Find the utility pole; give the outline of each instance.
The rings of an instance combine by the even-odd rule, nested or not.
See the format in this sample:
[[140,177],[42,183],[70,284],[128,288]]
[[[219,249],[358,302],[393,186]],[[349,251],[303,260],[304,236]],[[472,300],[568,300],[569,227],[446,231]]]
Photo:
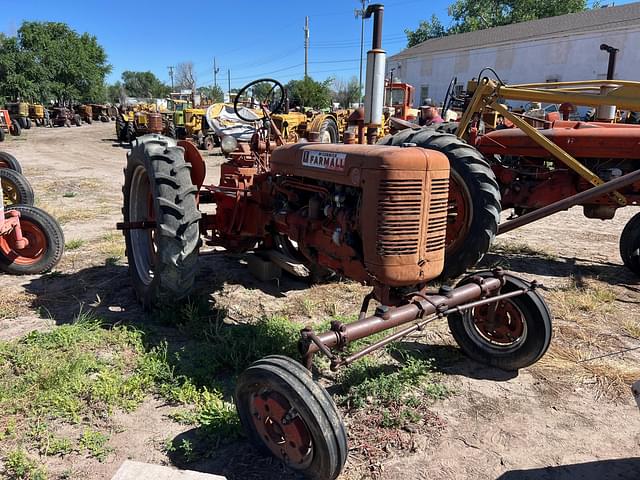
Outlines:
[[362,103],[362,80],[363,68],[364,46],[364,32],[365,20],[364,16],[366,8],[366,4],[370,1],[368,0],[359,0],[362,5],[362,9],[355,9],[355,18],[361,17],[361,28],[360,51],[360,57],[359,80],[359,103]]
[[305,25],[304,30],[305,34],[304,41],[305,54],[304,69],[304,77],[306,78],[308,75],[308,60],[309,38],[309,18],[307,15],[305,18]]
[[168,66],[170,78],[171,78],[171,90],[173,93],[174,89],[174,76],[173,72],[174,68],[173,66]]
[[230,73],[230,69],[228,69],[228,89],[229,101],[231,101],[231,86]]
[[214,86],[217,87],[217,73],[218,73],[220,69],[216,65],[216,59],[214,56],[213,65],[213,72],[214,82]]

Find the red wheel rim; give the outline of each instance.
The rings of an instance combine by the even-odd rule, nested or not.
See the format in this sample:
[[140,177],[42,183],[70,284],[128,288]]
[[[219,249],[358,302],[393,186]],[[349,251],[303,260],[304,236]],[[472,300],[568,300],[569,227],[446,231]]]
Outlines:
[[306,425],[286,398],[280,393],[273,391],[268,391],[252,395],[250,407],[253,422],[257,433],[263,442],[275,456],[290,466],[301,468],[309,464],[313,456],[313,451],[310,433]]
[[20,220],[20,226],[22,231],[22,235],[28,240],[28,246],[23,249],[17,249],[11,240],[14,236],[10,234],[0,237],[0,250],[5,258],[9,259],[13,264],[27,266],[37,263],[46,253],[48,245],[46,234],[39,226],[32,222],[21,217]]
[[511,302],[507,300],[498,303],[494,314],[492,314],[493,305],[488,305],[475,308],[473,313],[475,322],[475,326],[479,333],[488,340],[499,345],[510,345],[519,340],[525,332],[525,325],[521,311]]
[[446,248],[447,252],[452,252],[457,250],[464,241],[469,231],[472,220],[472,208],[470,200],[470,193],[461,177],[453,170],[451,172],[449,186],[449,195],[447,219],[446,244]]

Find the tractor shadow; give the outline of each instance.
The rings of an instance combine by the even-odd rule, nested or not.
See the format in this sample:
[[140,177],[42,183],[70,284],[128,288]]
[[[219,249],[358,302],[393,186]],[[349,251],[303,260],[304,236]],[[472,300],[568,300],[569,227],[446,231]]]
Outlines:
[[620,286],[637,293],[640,292],[640,279],[632,272],[623,265],[604,261],[566,256],[552,256],[529,254],[506,253],[498,251],[486,254],[478,265],[478,269],[494,268],[500,266],[517,274],[522,273],[534,276],[542,276],[564,278],[571,278],[579,286],[584,283],[586,278],[594,278],[614,286]]
[[564,465],[523,470],[512,470],[501,475],[497,480],[571,480],[575,479],[588,480],[597,480],[611,478],[622,480],[633,480],[637,479],[640,471],[640,457],[603,460],[585,463]]

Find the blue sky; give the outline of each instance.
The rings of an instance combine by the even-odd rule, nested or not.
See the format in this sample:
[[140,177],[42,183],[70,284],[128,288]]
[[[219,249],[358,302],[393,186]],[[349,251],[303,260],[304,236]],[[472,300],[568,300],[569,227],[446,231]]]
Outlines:
[[[248,0],[184,2],[162,0],[0,0],[0,30],[12,35],[24,20],[63,21],[79,32],[88,32],[96,36],[105,49],[113,69],[107,81],[115,82],[125,70],[152,71],[161,79],[169,83],[168,66],[185,61],[193,61],[199,86],[213,84],[213,57],[219,66],[218,83],[227,90],[227,69],[231,69],[231,86],[237,87],[263,76],[269,76],[285,82],[293,78],[302,78],[304,70],[304,19],[307,14],[310,19],[310,37],[309,74],[317,80],[333,77],[347,79],[358,74],[360,49],[360,20],[354,19],[354,10],[362,5],[359,0],[324,0],[316,1],[292,0],[252,1]],[[447,6],[454,0],[389,0],[380,2],[385,5],[383,36],[383,46],[390,55],[399,51],[407,44],[403,29],[416,27],[420,20],[427,19],[435,12],[447,26]],[[365,32],[365,53],[371,42],[371,23],[369,19]],[[615,4],[629,3],[623,0]]]
[[[93,33],[106,51],[113,69],[107,81],[114,82],[126,70],[151,70],[163,80],[169,82],[167,66],[193,60],[199,85],[213,83],[213,57],[219,67],[218,81],[226,90],[227,70],[231,70],[232,87],[238,87],[253,79],[268,75],[282,81],[302,77],[304,70],[304,15],[310,16],[310,34],[309,73],[316,79],[324,79],[330,76],[347,79],[358,74],[360,49],[360,20],[354,19],[354,9],[361,5],[359,0],[283,1],[252,1],[248,0],[184,2],[161,0],[0,0],[0,30],[12,35],[24,20],[61,21],[70,25],[75,31]],[[448,0],[390,0],[385,3],[383,46],[389,53],[395,53],[406,45],[405,28],[415,28],[420,20],[429,18],[433,12],[445,19]],[[365,54],[371,43],[371,22],[367,21],[365,33]]]

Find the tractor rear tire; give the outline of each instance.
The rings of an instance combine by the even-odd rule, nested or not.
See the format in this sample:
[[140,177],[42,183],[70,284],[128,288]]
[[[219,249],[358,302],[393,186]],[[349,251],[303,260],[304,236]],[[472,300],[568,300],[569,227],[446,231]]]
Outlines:
[[85,123],[90,124],[92,124],[92,118],[90,117],[86,117]]
[[119,117],[118,117],[115,122],[116,138],[117,141],[123,141],[123,134],[126,123],[124,120]]
[[[17,173],[22,173],[22,168],[18,160],[12,155],[8,152],[0,151],[0,168],[6,168],[19,172]],[[1,128],[0,132],[2,132]]]
[[109,117],[103,115],[99,117],[100,121],[104,123],[106,123],[110,122],[110,121]]
[[174,124],[173,123],[169,123],[166,130],[166,135],[167,137],[175,139],[176,137],[176,129]]
[[320,142],[325,143],[339,143],[339,139],[338,126],[333,118],[327,118],[321,125],[319,131]]
[[5,133],[1,125],[0,128],[0,142],[3,142],[5,139]]
[[12,136],[20,136],[22,131],[22,128],[17,120],[13,119],[15,120],[12,120],[11,125],[10,132]]
[[21,128],[23,129],[27,129],[27,125],[26,118],[22,117],[21,116],[18,120],[18,122]]
[[184,160],[184,150],[173,140],[156,134],[139,137],[128,154],[125,172],[123,217],[125,222],[156,221],[156,227],[149,229],[128,229],[124,231],[129,269],[136,294],[143,307],[148,310],[184,300],[192,291],[195,280],[200,242],[199,221],[201,217],[196,201],[197,188],[191,183],[191,165]]
[[70,128],[72,124],[71,125],[71,120],[68,118],[66,118],[64,124],[65,127]]
[[640,212],[630,219],[621,233],[619,246],[620,254],[625,266],[638,276],[640,276]]
[[24,249],[16,249],[10,242],[10,236],[0,237],[0,270],[7,273],[17,275],[28,275],[45,273],[55,267],[62,257],[64,250],[64,236],[59,224],[53,217],[46,212],[36,207],[24,205],[16,205],[10,209],[20,212],[20,224],[23,236],[29,240],[29,245]]
[[127,121],[124,127],[123,134],[123,141],[126,143],[132,144],[136,137],[136,133],[135,126],[132,121]]
[[[449,223],[448,227],[444,269],[440,277],[442,279],[456,278],[478,263],[491,247],[497,233],[501,209],[501,197],[499,187],[494,174],[485,158],[474,148],[453,135],[439,132],[429,127],[417,130],[404,130],[395,135],[385,137],[379,142],[388,145],[401,145],[405,143],[414,143],[423,148],[439,151],[446,155],[449,160],[451,169],[450,190],[450,211],[453,200],[457,197],[463,205],[454,204],[454,208],[458,207],[454,221]],[[461,229],[461,234],[452,235],[456,229]]]
[[20,173],[12,169],[2,168],[0,171],[0,178],[3,194],[3,200],[5,208],[12,205],[22,204],[23,205],[33,205],[35,200],[34,192],[28,180]]

